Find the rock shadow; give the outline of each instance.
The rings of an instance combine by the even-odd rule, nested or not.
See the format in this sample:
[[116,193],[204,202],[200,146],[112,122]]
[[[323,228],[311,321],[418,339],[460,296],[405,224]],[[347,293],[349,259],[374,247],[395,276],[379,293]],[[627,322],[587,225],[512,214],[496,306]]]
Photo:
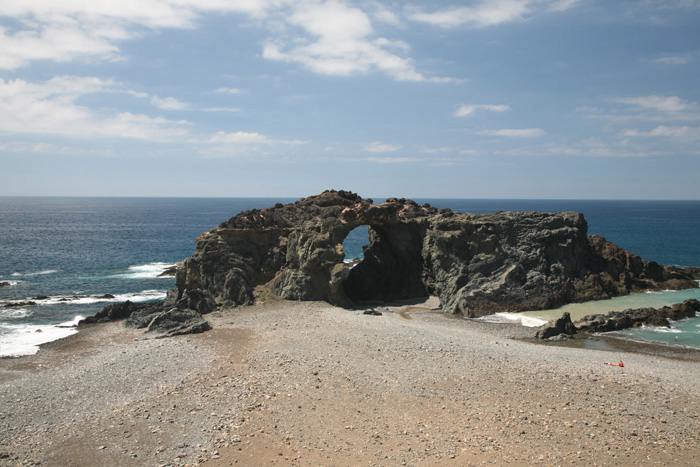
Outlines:
[[422,281],[423,266],[422,251],[423,237],[419,232],[400,227],[383,227],[368,224],[370,244],[363,248],[364,259],[351,269],[342,285],[345,296],[354,304],[381,303],[398,300],[427,297],[428,295]]

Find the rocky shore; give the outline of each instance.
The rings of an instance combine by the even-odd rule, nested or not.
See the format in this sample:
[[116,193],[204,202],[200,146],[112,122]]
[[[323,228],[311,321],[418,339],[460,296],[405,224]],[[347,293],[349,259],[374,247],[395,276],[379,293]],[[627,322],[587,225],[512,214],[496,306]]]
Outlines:
[[[696,465],[700,454],[700,364],[697,357],[681,360],[615,350],[599,350],[535,344],[521,340],[534,331],[518,326],[491,324],[444,314],[432,303],[374,308],[382,314],[366,315],[363,309],[342,309],[323,302],[288,302],[269,299],[257,305],[217,311],[208,315],[213,331],[161,340],[115,323],[87,326],[70,338],[45,345],[37,355],[0,361],[0,465],[162,465],[166,466],[273,465],[323,466],[334,465],[605,465]],[[605,364],[624,360],[624,368]]]
[[[321,301],[348,308],[397,300],[438,297],[442,312],[477,317],[498,312],[549,309],[570,303],[615,297],[641,291],[697,288],[700,269],[663,266],[632,254],[596,235],[587,236],[587,222],[581,213],[502,212],[482,215],[460,214],[404,199],[390,198],[379,205],[352,192],[330,190],[289,204],[242,212],[197,238],[195,253],[167,273],[176,275],[176,284],[162,303],[135,304],[130,302],[107,307],[80,324],[93,324],[126,318],[126,326],[169,335],[204,332],[212,327],[203,316],[221,307],[250,306],[257,301],[256,291],[261,287],[286,300]],[[346,264],[342,243],[352,230],[366,224],[370,242],[363,250],[364,259],[357,264]]]

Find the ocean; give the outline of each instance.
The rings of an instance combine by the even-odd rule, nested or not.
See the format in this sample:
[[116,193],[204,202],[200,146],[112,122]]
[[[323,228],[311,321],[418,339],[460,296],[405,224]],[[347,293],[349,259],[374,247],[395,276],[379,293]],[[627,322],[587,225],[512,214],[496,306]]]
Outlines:
[[[144,301],[163,299],[168,289],[174,287],[174,278],[159,276],[163,271],[193,254],[197,236],[244,210],[269,207],[278,202],[287,203],[296,199],[262,198],[112,198],[0,197],[0,285],[0,340],[0,356],[16,356],[36,353],[38,345],[76,333],[75,323],[109,304],[125,300]],[[584,213],[589,223],[589,233],[596,233],[646,259],[669,265],[700,267],[700,201],[623,201],[415,199],[419,204],[428,203],[438,208],[449,208],[456,212],[484,213],[502,211],[575,211]],[[626,338],[700,347],[700,318],[677,323],[670,330],[649,328],[624,332]],[[583,304],[583,311],[615,309],[675,303],[687,298],[700,298],[700,290],[680,292],[661,292]],[[362,246],[368,243],[366,226],[353,230],[344,243],[346,260],[362,257]],[[493,316],[492,320],[519,321],[526,325],[538,324],[562,311],[528,312],[514,316],[506,314]]]

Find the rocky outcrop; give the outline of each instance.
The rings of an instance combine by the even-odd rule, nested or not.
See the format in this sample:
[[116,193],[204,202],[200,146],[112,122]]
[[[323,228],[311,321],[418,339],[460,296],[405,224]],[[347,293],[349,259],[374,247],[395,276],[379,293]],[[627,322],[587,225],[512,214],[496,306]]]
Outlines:
[[6,281],[0,281],[0,287],[7,287],[11,286],[11,283]]
[[652,308],[630,309],[618,312],[614,311],[604,315],[602,314],[589,315],[576,322],[575,324],[579,332],[605,332],[614,331],[636,327],[644,325],[670,327],[669,320],[676,321],[681,319],[695,317],[700,310],[700,302],[694,299],[690,299],[670,307],[666,306],[658,309]]
[[200,290],[185,291],[181,294],[177,293],[177,289],[172,289],[165,300],[161,302],[134,303],[129,301],[106,306],[93,316],[81,320],[78,325],[93,324],[124,320],[125,327],[142,329],[143,327],[148,332],[159,334],[158,338],[186,334],[199,333],[211,329],[209,322],[201,316],[215,310],[215,304],[208,294]]
[[89,324],[96,324],[127,319],[134,313],[140,310],[148,310],[154,312],[162,307],[162,303],[158,302],[144,303],[134,303],[130,301],[126,301],[104,307],[94,315],[86,318],[80,321],[78,325]]
[[578,330],[571,320],[570,313],[566,312],[559,318],[551,321],[541,327],[537,332],[535,337],[541,339],[551,339],[555,337],[563,335],[570,336],[576,334]]
[[571,322],[569,313],[565,313],[562,317],[543,325],[536,333],[536,337],[542,339],[550,339],[565,335],[570,336],[580,333],[594,333],[615,331],[648,325],[649,326],[657,326],[670,327],[670,321],[677,321],[682,319],[695,317],[700,310],[700,302],[695,299],[689,299],[681,303],[656,309],[651,307],[636,309],[629,309],[622,311],[613,311],[606,314],[600,314],[588,315],[574,323]]
[[[666,267],[642,259],[597,236],[587,236],[587,224],[582,214],[574,213],[505,212],[481,215],[459,214],[406,200],[392,198],[380,204],[345,191],[327,191],[322,194],[266,209],[243,212],[197,238],[196,252],[177,270],[175,290],[170,293],[174,301],[181,301],[196,291],[207,296],[207,306],[232,306],[254,304],[254,287],[268,283],[282,298],[292,300],[321,300],[344,307],[365,303],[438,295],[443,311],[475,316],[501,311],[554,308],[567,303],[606,298],[647,290],[697,288],[692,271]],[[343,241],[350,231],[361,225],[368,225],[370,241],[364,252],[364,260],[352,269],[344,264]]]
[[162,273],[161,273],[157,276],[160,277],[173,277],[177,274],[177,269],[181,266],[178,264],[167,267]]

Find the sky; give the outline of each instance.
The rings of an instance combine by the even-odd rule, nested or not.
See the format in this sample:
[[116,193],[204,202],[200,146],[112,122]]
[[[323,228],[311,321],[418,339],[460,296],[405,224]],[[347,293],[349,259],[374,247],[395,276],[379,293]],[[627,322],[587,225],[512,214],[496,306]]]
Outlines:
[[331,189],[354,191],[364,197],[574,199],[700,199],[700,0],[560,0],[412,1],[358,0],[0,0],[0,196],[76,196],[303,197]]

